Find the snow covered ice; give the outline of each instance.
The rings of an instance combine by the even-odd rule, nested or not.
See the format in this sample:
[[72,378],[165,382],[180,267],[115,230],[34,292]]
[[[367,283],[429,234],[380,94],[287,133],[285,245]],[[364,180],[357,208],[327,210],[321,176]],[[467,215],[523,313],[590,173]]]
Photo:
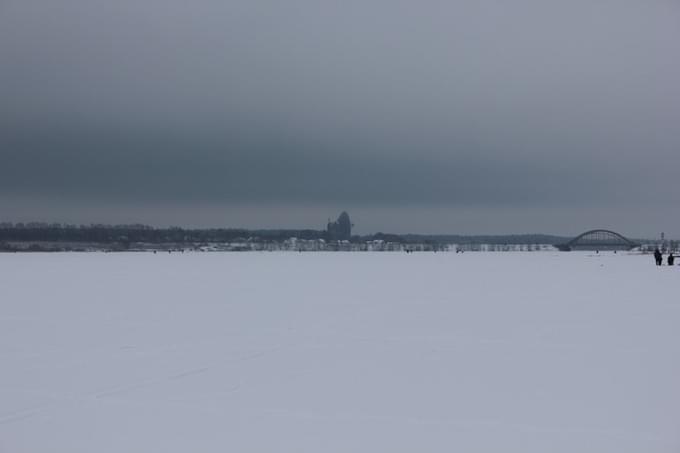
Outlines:
[[260,253],[0,254],[0,453],[272,452],[309,453],[384,452],[643,453],[680,451],[680,268],[655,267],[651,256],[605,253]]

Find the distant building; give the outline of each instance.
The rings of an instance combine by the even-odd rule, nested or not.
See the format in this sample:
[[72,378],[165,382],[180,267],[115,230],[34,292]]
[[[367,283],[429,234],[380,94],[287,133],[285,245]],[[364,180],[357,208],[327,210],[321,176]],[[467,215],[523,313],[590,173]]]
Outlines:
[[335,222],[328,221],[327,228],[328,236],[330,240],[348,240],[351,238],[351,234],[352,224],[349,217],[348,213],[343,211]]

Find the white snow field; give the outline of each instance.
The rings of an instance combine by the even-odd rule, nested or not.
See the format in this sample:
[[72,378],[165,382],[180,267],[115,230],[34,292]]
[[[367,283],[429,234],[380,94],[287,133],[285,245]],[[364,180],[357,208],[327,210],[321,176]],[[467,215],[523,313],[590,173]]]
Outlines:
[[655,267],[651,256],[605,253],[275,253],[250,253],[0,254],[0,453],[126,453],[223,452],[359,453],[434,452],[573,453],[680,452],[680,267]]

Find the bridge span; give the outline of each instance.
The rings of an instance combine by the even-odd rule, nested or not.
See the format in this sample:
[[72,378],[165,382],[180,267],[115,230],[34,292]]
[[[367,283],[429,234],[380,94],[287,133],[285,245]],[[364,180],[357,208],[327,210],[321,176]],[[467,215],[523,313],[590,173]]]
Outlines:
[[630,250],[641,245],[636,243],[616,232],[604,229],[594,229],[583,233],[577,236],[568,242],[563,244],[554,245],[561,251],[584,250]]

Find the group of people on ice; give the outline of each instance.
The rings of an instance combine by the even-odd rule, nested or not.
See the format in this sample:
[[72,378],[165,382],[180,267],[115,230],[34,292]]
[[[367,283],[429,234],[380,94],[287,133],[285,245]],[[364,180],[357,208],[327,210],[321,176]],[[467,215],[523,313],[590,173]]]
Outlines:
[[[655,260],[657,266],[661,266],[663,263],[663,255],[659,248],[656,248],[654,252],[654,256]],[[671,252],[667,258],[667,263],[670,267],[674,265],[674,260],[675,258],[672,252]]]

